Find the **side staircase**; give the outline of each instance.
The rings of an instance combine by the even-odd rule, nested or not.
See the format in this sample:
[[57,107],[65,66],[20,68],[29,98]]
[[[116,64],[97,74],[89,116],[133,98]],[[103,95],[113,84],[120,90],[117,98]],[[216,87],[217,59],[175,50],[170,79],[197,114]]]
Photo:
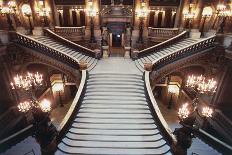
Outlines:
[[136,60],[135,59],[135,63],[139,70],[144,71],[144,63],[151,63],[157,61],[157,59],[160,59],[169,55],[173,53],[174,53],[179,50],[187,47],[188,46],[193,45],[197,42],[201,40],[202,39],[195,39],[188,38],[181,40],[178,42],[160,50],[156,52],[150,53],[143,56]]
[[89,56],[85,53],[83,53],[79,51],[73,49],[67,46],[66,45],[56,41],[56,40],[53,39],[47,36],[32,36],[34,39],[41,43],[43,43],[50,47],[55,48],[57,50],[65,53],[72,57],[75,57],[79,62],[83,61],[88,63],[88,69],[89,71],[93,69],[96,65],[98,60],[96,58]]

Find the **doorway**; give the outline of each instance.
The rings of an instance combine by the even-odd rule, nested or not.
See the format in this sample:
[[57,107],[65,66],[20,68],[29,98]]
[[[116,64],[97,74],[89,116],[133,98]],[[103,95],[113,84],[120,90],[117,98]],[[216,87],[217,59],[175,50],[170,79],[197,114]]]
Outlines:
[[119,47],[123,46],[121,45],[122,41],[122,35],[120,34],[112,34],[112,47]]

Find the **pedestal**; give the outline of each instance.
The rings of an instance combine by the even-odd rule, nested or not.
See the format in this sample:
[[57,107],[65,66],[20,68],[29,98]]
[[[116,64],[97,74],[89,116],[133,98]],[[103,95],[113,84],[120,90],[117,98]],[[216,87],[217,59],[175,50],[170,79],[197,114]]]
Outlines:
[[189,36],[190,38],[195,39],[199,39],[201,36],[201,34],[198,29],[191,29]]
[[101,50],[100,49],[96,49],[94,50],[95,54],[95,58],[97,59],[100,59],[101,57]]
[[124,47],[125,51],[124,58],[129,59],[130,59],[130,53],[131,47]]
[[152,63],[144,63],[144,70],[147,71],[151,72],[153,67]]
[[0,41],[2,44],[6,44],[10,42],[9,41],[8,32],[6,31],[0,30],[0,40],[2,41]]
[[139,58],[138,57],[139,50],[135,49],[137,50],[133,50],[132,54],[132,58],[135,59]]
[[109,46],[102,46],[103,52],[103,58],[106,59],[109,57]]
[[205,32],[205,37],[209,37],[215,35],[216,35],[216,30],[210,29],[212,30],[210,30],[207,32]]
[[86,70],[87,68],[88,63],[84,61],[80,61],[79,67],[80,65],[80,70]]
[[43,28],[41,27],[34,27],[33,31],[33,35],[38,36],[44,35],[43,30]]
[[17,27],[16,30],[16,32],[18,32],[22,34],[26,34],[25,35],[27,34],[27,30],[23,27]]

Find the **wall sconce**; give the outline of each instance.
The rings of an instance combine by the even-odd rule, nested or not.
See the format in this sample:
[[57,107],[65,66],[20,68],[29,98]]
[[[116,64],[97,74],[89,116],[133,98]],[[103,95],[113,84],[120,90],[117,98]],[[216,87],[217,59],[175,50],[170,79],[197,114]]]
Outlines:
[[36,10],[36,14],[40,17],[43,18],[43,25],[44,27],[48,27],[49,25],[49,23],[48,18],[50,13],[50,9],[45,7],[45,4],[43,0],[41,0],[38,2],[38,6],[34,9]]

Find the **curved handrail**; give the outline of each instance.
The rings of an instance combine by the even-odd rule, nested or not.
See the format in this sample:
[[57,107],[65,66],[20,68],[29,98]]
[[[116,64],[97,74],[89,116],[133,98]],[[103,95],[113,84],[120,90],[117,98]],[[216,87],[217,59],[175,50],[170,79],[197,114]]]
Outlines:
[[82,70],[82,75],[80,84],[78,90],[74,99],[70,107],[63,120],[57,129],[59,133],[58,137],[58,141],[60,141],[60,140],[66,131],[67,128],[70,124],[70,119],[74,116],[75,112],[78,108],[80,104],[77,103],[80,103],[81,97],[84,91],[86,84],[87,76],[87,72],[86,70]]
[[187,31],[183,31],[183,32],[176,36],[165,41],[153,46],[140,51],[139,50],[138,57],[140,57],[146,54],[153,52],[155,52],[163,48],[171,45],[172,44],[177,42],[182,39],[186,38],[186,37],[188,33]]
[[[162,67],[166,65],[170,62],[172,62],[178,58],[183,58],[183,56],[187,56],[186,55],[195,53],[197,51],[202,50],[209,47],[213,44],[215,40],[215,36],[213,36],[197,42],[196,44],[188,46],[186,48],[178,50],[171,54],[167,56],[164,56],[154,62],[152,62],[153,67],[152,71],[156,71]],[[153,107],[154,112],[156,116],[160,119],[157,120],[160,122],[161,126],[165,132],[168,138],[170,143],[175,145],[176,143],[177,145],[177,140],[175,136],[176,135],[173,135],[172,131],[169,127],[162,114],[161,113],[153,94],[150,82],[150,73],[149,71],[145,71],[144,74],[145,84],[147,93],[149,97],[149,99]]]
[[198,51],[201,50],[211,47],[214,43],[216,35],[214,35],[212,36],[199,41],[192,45],[190,45],[182,49],[178,50],[173,53],[169,54],[168,56],[164,56],[160,58],[159,59],[152,62],[153,68],[152,70],[157,70],[167,64],[170,63],[177,58],[181,57],[182,58],[184,56],[188,56],[188,54],[193,54]]
[[156,101],[152,92],[150,81],[149,75],[151,74],[147,71],[145,71],[145,78],[144,76],[145,80],[145,84],[147,93],[149,97],[149,99],[152,104],[153,108],[155,111],[155,113],[159,119],[158,119],[161,124],[162,124],[161,126],[165,132],[165,133],[168,137],[168,139],[170,143],[175,145],[177,144],[177,140],[175,136],[172,132],[172,131],[169,127],[162,114],[163,113],[161,113]]
[[52,38],[63,43],[76,50],[78,50],[78,52],[80,52],[84,54],[87,54],[92,57],[97,57],[96,53],[92,50],[85,47],[77,44],[64,38],[59,35],[58,35],[54,32],[49,29],[44,29],[45,34],[49,35]]
[[38,42],[38,41],[28,36],[22,34],[18,32],[16,32],[16,40],[15,42],[31,48],[36,49],[40,52],[51,57],[56,57],[56,59],[61,61],[66,64],[74,68],[75,69],[79,69],[79,61],[74,57],[72,57],[66,53],[58,50],[45,44],[45,43]]

